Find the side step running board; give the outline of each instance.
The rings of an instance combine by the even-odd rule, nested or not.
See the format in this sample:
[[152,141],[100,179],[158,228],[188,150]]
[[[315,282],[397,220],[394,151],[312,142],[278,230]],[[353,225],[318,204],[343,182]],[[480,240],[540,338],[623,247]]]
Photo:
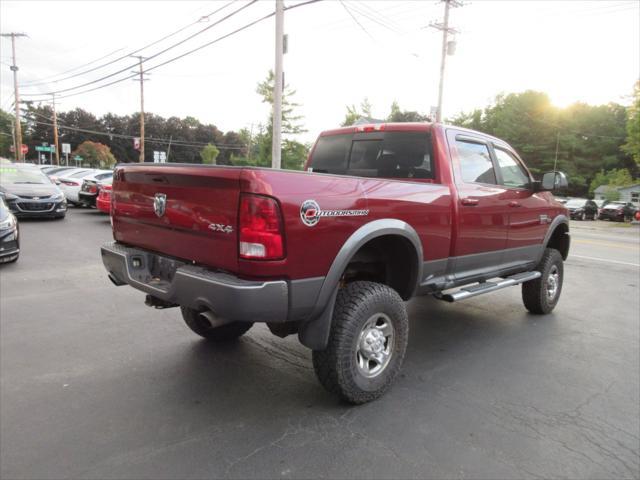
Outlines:
[[440,298],[448,302],[453,302],[458,301],[499,290],[508,287],[520,284],[540,277],[541,273],[537,271],[531,271],[518,274],[508,277],[502,280],[493,282],[489,281],[462,288],[452,293],[448,293],[442,294]]

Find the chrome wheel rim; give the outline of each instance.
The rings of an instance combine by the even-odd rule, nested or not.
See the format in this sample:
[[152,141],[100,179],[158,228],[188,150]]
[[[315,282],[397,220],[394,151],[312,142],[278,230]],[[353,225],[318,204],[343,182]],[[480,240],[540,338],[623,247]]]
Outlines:
[[358,337],[356,348],[356,365],[360,374],[367,378],[373,378],[381,374],[389,364],[391,359],[394,345],[394,328],[391,320],[388,315],[381,313],[376,313],[369,318],[364,324]]
[[560,282],[560,275],[558,267],[555,265],[553,265],[550,270],[547,279],[546,285],[547,297],[549,301],[553,301],[557,294],[559,288]]

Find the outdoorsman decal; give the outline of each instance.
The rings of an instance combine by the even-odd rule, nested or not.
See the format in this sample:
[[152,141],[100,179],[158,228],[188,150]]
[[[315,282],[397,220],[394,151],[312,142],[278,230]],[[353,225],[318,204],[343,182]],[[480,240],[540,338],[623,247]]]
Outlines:
[[319,205],[315,200],[307,200],[302,203],[300,210],[300,216],[302,221],[306,226],[313,227],[318,223],[321,217],[338,217],[361,216],[366,216],[369,214],[369,210],[322,210]]

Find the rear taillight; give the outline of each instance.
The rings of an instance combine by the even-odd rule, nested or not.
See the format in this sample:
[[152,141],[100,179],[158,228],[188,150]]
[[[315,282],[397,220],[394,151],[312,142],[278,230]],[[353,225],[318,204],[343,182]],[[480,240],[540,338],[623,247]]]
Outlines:
[[250,259],[274,260],[284,258],[284,247],[281,216],[279,206],[275,199],[263,196],[250,194],[242,194],[240,199],[239,222],[239,254],[241,258]]
[[60,184],[61,183],[68,186],[80,186],[80,184],[76,182],[67,180],[60,180]]

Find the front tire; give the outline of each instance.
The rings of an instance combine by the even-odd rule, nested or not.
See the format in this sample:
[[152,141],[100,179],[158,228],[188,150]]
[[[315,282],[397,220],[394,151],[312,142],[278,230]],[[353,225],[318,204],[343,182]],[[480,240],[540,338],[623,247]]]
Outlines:
[[197,311],[187,307],[181,307],[181,312],[184,320],[188,327],[195,333],[208,340],[219,343],[234,341],[248,331],[252,327],[253,323],[249,322],[235,322],[222,325],[217,327],[213,327],[207,318]]
[[362,404],[378,398],[389,388],[399,371],[405,355],[408,338],[408,318],[404,303],[396,291],[385,285],[364,281],[357,281],[349,284],[338,292],[333,314],[332,322],[328,344],[325,350],[313,352],[313,366],[320,383],[329,391],[337,394],[343,399],[352,404]]
[[561,293],[563,281],[563,260],[559,251],[548,247],[544,252],[543,256],[535,270],[541,271],[541,277],[522,284],[522,297],[524,305],[531,313],[538,314],[548,314],[554,309],[558,302]]

